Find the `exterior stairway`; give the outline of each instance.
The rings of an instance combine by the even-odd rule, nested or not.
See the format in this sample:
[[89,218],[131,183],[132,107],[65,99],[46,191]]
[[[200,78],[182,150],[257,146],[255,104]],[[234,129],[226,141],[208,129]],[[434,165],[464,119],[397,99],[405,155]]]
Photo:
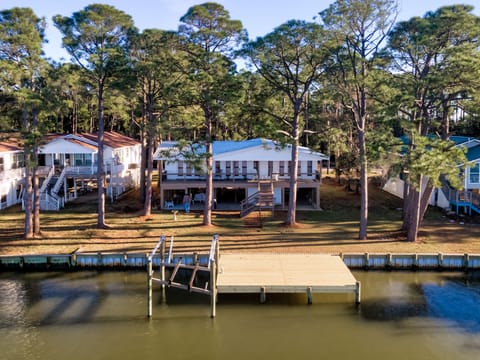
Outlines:
[[449,187],[448,184],[443,184],[442,190],[445,195],[449,200],[450,206],[455,206],[457,216],[459,212],[459,208],[463,207],[465,213],[472,214],[472,211],[480,215],[480,195],[471,191],[460,190],[456,190]]
[[268,210],[273,211],[274,205],[273,186],[271,182],[259,182],[258,191],[250,196],[246,199],[241,201],[240,205],[241,207],[240,214],[241,219],[256,210],[260,211],[264,210]]

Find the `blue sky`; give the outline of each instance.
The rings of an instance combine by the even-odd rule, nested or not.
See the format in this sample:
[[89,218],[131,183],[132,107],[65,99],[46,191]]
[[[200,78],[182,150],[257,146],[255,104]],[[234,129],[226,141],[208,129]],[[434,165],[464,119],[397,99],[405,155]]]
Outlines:
[[[167,30],[176,30],[180,17],[193,5],[202,3],[208,0],[69,0],[0,0],[0,9],[7,9],[13,7],[31,7],[37,15],[45,17],[48,21],[47,36],[49,43],[44,46],[45,54],[55,60],[62,58],[69,59],[68,55],[61,47],[61,35],[51,22],[52,16],[59,14],[70,17],[73,12],[83,9],[87,5],[96,2],[110,4],[132,16],[136,26],[141,30],[148,28],[157,28]],[[327,0],[209,0],[222,4],[230,13],[231,18],[241,20],[251,39],[267,34],[279,25],[291,19],[300,19],[309,21],[321,11],[334,1]],[[422,16],[428,11],[447,5],[461,3],[475,6],[474,13],[480,16],[480,1],[473,0],[400,0],[401,10],[398,20],[406,20],[414,16]]]

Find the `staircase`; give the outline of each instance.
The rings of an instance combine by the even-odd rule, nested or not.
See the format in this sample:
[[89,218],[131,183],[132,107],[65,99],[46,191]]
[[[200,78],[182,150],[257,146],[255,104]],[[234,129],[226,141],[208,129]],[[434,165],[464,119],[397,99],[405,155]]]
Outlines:
[[241,201],[240,206],[241,206],[240,215],[241,219],[251,213],[256,210],[262,211],[263,210],[269,210],[273,211],[274,206],[273,191],[273,186],[271,182],[259,182],[259,186],[257,192],[251,195],[246,199]]
[[455,207],[457,216],[458,215],[460,207],[463,207],[465,212],[471,215],[473,211],[480,215],[480,195],[471,191],[457,190],[451,188],[447,186],[442,186],[442,190],[449,200],[450,205]]
[[52,167],[42,185],[40,189],[40,206],[41,210],[50,211],[57,211],[64,206],[64,199],[58,195],[62,185],[65,180],[65,170],[63,170],[59,177],[55,176],[54,168]]

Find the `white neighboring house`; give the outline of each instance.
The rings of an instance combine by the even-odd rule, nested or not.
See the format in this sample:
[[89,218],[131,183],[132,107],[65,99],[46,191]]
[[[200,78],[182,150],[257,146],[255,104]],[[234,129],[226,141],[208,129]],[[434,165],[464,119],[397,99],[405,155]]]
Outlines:
[[[97,134],[69,134],[67,135],[53,135],[48,137],[46,143],[39,148],[39,173],[43,175],[41,185],[41,210],[59,210],[64,203],[96,188],[97,174],[98,151]],[[104,132],[104,166],[107,184],[106,195],[113,201],[128,189],[139,186],[140,178],[141,143],[126,136],[113,132]]]
[[[462,147],[466,148],[467,166],[463,175],[464,181],[464,190],[456,190],[449,188],[435,189],[430,200],[429,204],[443,208],[455,207],[458,212],[458,207],[464,207],[470,214],[472,209],[478,213],[480,212],[480,197],[479,193],[480,187],[480,140],[474,138],[462,136],[451,136],[450,140],[455,142],[457,147]],[[397,177],[388,180],[384,187],[385,190],[403,199],[403,193],[404,181]],[[426,187],[427,179],[422,184],[422,190]]]
[[21,202],[25,186],[25,158],[23,149],[19,146],[10,142],[0,142],[0,209],[4,209],[10,206],[12,206]]
[[[242,141],[213,141],[213,185],[215,202],[220,208],[222,204],[240,204],[255,198],[256,194],[268,192],[273,196],[273,204],[282,207],[288,206],[289,176],[291,153],[291,145],[282,146],[271,140],[263,139],[253,139]],[[201,165],[196,167],[184,150],[178,150],[178,142],[167,141],[160,144],[154,155],[153,159],[158,161],[163,174],[160,178],[160,207],[165,208],[180,205],[184,194],[188,193],[192,195],[192,200],[201,202],[204,198],[206,173],[204,160],[199,162]],[[305,147],[299,147],[298,180],[298,188],[297,205],[305,205],[311,208],[320,208],[320,189],[322,160],[328,160],[326,156]],[[199,156],[205,153],[204,146],[199,145],[189,151]]]

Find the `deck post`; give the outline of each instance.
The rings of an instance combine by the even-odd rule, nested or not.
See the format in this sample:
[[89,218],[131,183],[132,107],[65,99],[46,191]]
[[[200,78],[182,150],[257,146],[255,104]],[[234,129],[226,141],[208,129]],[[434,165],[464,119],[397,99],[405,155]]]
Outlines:
[[360,281],[356,281],[355,299],[355,302],[357,305],[360,304],[361,300],[361,285]]
[[214,235],[215,239],[215,254],[214,258],[216,263],[215,272],[216,270],[215,274],[216,278],[218,276],[219,266],[219,261],[220,253],[219,255],[220,249],[218,237],[218,235]]
[[211,300],[211,318],[214,318],[216,315],[216,295],[217,297],[216,288],[216,267],[217,267],[214,259],[213,258],[210,262],[210,282],[211,290],[210,288]]
[[266,303],[266,289],[263,285],[260,289],[260,303],[262,304]]
[[148,297],[147,304],[148,302],[147,309],[147,315],[150,319],[152,316],[152,279],[153,269],[152,262],[152,258],[148,257],[147,270],[147,277],[148,293]]
[[307,302],[310,306],[313,302],[312,297],[313,299],[312,292],[312,287],[307,287]]
[[161,245],[160,252],[161,270],[160,268],[161,274],[161,302],[162,304],[166,303],[166,297],[165,276],[165,239],[163,236],[163,240]]

